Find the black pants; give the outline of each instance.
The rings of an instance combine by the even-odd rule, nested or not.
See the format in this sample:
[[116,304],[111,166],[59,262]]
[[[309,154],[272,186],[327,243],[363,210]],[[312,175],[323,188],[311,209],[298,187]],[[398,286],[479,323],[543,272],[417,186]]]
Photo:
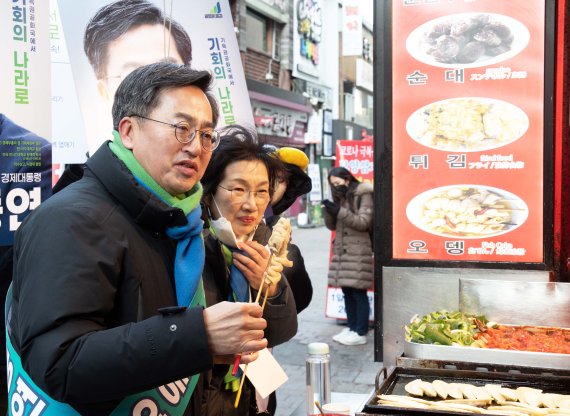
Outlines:
[[368,324],[370,308],[367,296],[367,289],[358,289],[347,287],[341,287],[344,294],[345,306],[348,326],[351,331],[358,333],[358,335],[366,335],[368,331]]

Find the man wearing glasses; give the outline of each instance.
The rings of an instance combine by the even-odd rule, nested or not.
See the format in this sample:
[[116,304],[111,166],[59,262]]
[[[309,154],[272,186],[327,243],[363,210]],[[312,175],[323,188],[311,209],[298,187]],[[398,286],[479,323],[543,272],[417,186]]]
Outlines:
[[[117,91],[113,107],[114,141],[106,143],[87,161],[83,178],[59,191],[30,215],[16,233],[13,286],[8,296],[8,378],[10,407],[16,414],[67,415],[180,415],[193,414],[188,404],[198,378],[197,374],[210,368],[213,363],[233,363],[235,354],[245,351],[258,351],[268,345],[264,335],[266,324],[259,305],[223,302],[204,309],[205,299],[201,276],[204,263],[200,201],[202,188],[199,182],[219,141],[219,134],[214,130],[218,117],[218,109],[210,90],[211,74],[181,65],[161,62],[138,68],[126,77]],[[258,356],[254,353],[241,360],[252,361]]]

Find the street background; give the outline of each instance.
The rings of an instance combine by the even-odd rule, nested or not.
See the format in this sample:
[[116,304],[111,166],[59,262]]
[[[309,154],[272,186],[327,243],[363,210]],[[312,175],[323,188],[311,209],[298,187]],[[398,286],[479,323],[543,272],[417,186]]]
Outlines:
[[374,361],[374,346],[373,331],[369,330],[367,344],[358,346],[345,346],[332,340],[332,336],[341,331],[345,327],[336,323],[336,319],[325,318],[326,293],[330,237],[330,232],[324,225],[314,228],[293,228],[292,240],[301,250],[313,287],[313,297],[310,305],[298,315],[299,326],[296,336],[288,342],[275,348],[273,352],[275,357],[289,377],[288,381],[277,390],[277,409],[276,416],[288,416],[300,405],[305,403],[305,357],[308,344],[312,342],[324,342],[329,345],[331,352],[331,391],[342,393],[354,393],[369,394],[373,390],[375,377],[382,364]]

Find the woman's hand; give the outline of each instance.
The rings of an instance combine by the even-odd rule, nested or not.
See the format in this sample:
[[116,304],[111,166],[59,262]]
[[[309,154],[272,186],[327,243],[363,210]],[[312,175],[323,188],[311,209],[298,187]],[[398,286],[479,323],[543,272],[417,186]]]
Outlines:
[[335,217],[338,215],[340,208],[338,204],[331,201],[327,199],[326,199],[322,201],[322,204],[327,212],[332,216]]
[[[257,291],[259,290],[267,267],[270,255],[267,249],[262,245],[254,241],[249,241],[244,243],[240,243],[240,248],[246,255],[235,252],[233,254],[233,264],[242,272],[252,288]],[[269,297],[273,296],[277,293],[277,289],[276,285],[269,285]]]

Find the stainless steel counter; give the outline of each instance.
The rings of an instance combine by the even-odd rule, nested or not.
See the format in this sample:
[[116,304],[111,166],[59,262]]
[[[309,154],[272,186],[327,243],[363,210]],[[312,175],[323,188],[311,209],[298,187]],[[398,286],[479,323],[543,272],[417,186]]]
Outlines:
[[[383,347],[383,366],[394,366],[397,359],[404,351],[404,327],[415,314],[423,315],[439,309],[458,310],[463,306],[472,310],[483,305],[486,312],[498,311],[501,305],[506,306],[504,302],[507,289],[512,291],[508,298],[512,303],[508,306],[510,311],[517,311],[516,317],[527,325],[541,325],[540,321],[535,323],[537,316],[536,309],[528,303],[534,299],[542,304],[554,300],[550,294],[561,294],[546,287],[540,292],[541,297],[532,297],[532,291],[537,288],[527,282],[539,282],[545,286],[549,280],[549,273],[545,271],[466,269],[454,268],[442,269],[438,268],[383,267],[383,297],[382,301],[384,342]],[[473,285],[460,285],[460,281],[466,279],[489,282],[480,289],[488,288],[495,291],[494,296],[486,298],[485,302],[473,300],[469,304],[464,296],[460,296],[460,286],[472,292],[478,289]],[[542,308],[541,323],[549,308]],[[551,322],[547,325],[565,326]],[[499,321],[503,323],[516,323],[518,322]],[[562,307],[563,302],[555,302]],[[489,319],[496,320],[491,315]]]
[[494,349],[467,347],[446,346],[429,344],[421,344],[405,341],[404,350],[404,356],[412,358],[423,359],[435,359],[447,361],[458,361],[488,364],[508,364],[514,366],[521,366],[538,367],[546,369],[570,369],[570,354],[560,354],[537,352],[518,351]]

